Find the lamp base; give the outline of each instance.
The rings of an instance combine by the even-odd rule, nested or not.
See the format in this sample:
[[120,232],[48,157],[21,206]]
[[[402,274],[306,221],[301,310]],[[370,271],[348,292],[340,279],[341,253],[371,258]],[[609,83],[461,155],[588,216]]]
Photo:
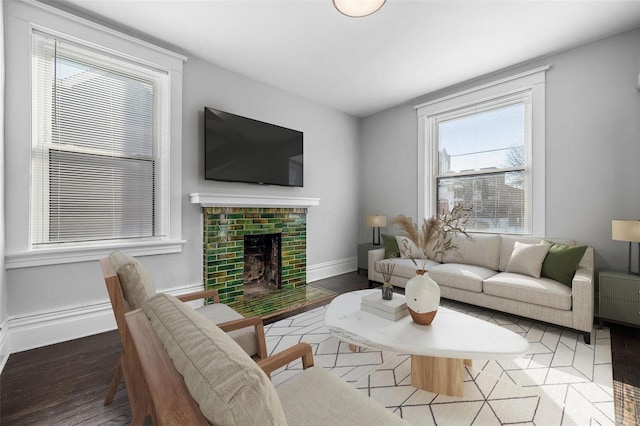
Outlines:
[[[380,227],[375,227],[372,229],[373,233],[373,245],[381,245],[380,236]],[[376,240],[376,229],[377,231],[377,243]]]
[[628,274],[631,275],[636,275],[640,276],[640,241],[638,244],[638,272],[636,273],[635,274],[632,270],[632,242],[629,242],[628,257]]

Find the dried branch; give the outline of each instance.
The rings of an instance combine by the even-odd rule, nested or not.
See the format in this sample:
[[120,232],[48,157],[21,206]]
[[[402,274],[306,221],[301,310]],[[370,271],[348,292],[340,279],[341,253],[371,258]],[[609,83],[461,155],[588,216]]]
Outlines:
[[396,224],[400,227],[404,235],[412,241],[416,246],[420,247],[419,242],[420,239],[419,232],[417,225],[413,223],[412,219],[403,215],[400,215],[392,219],[391,223]]
[[441,262],[446,251],[454,250],[458,250],[458,248],[453,242],[453,236],[457,234],[465,235],[467,238],[471,238],[465,230],[469,218],[469,214],[472,210],[472,207],[463,207],[461,203],[456,203],[450,212],[441,215],[440,220],[441,224],[438,230],[438,239],[433,249],[436,256],[440,256]]
[[[422,265],[419,265],[414,257],[409,253],[409,257],[416,266],[420,269],[425,269],[427,254],[429,247],[438,236],[438,230],[440,226],[440,222],[437,218],[433,217],[429,219],[423,219],[423,223],[420,230],[417,224],[413,223],[412,219],[403,215],[400,215],[392,219],[391,223],[399,226],[402,231],[403,235],[413,242],[413,243],[423,254],[423,258],[419,259]],[[403,247],[406,249],[410,252],[407,247]]]
[[[423,264],[422,270],[430,251],[436,257],[440,256],[441,261],[446,252],[452,250],[457,250],[458,248],[453,241],[453,236],[457,234],[462,234],[470,238],[465,230],[472,207],[467,208],[463,207],[461,203],[456,203],[450,212],[445,213],[439,217],[432,217],[428,219],[423,219],[423,223],[420,230],[417,224],[413,223],[412,218],[400,215],[392,219],[391,223],[399,226],[404,236],[411,240],[423,254],[425,259],[420,259]],[[415,259],[411,256],[409,256],[415,265],[419,267]]]

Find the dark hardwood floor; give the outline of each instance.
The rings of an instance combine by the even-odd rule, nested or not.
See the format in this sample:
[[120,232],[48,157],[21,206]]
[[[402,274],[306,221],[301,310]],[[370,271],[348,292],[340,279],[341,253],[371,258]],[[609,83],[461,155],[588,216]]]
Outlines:
[[616,423],[622,425],[640,425],[640,329],[613,324],[605,324],[611,328],[612,357],[614,386],[615,408]]
[[[4,426],[22,425],[126,425],[132,420],[124,384],[120,385],[113,402],[108,406],[103,405],[104,397],[121,350],[120,340],[116,330],[109,332],[11,355],[0,377],[0,424]],[[640,425],[640,330],[609,323],[611,330],[616,421],[618,425]],[[354,272],[315,282],[312,284],[340,293],[368,287],[367,277]],[[277,321],[281,317],[273,317],[268,322]]]

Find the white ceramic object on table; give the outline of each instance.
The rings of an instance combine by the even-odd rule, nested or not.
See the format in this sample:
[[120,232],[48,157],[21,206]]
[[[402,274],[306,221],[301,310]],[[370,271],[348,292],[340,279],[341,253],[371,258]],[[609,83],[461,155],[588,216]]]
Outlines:
[[405,293],[407,305],[412,318],[417,323],[423,325],[430,325],[436,315],[440,302],[440,289],[437,283],[429,277],[426,271],[422,274],[418,274],[407,282],[405,289]]

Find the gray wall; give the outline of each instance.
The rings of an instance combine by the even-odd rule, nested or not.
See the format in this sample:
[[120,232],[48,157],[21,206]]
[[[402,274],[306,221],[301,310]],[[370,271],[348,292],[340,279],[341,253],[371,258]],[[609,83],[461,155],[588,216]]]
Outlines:
[[7,291],[5,265],[5,225],[4,192],[5,178],[4,169],[4,116],[5,96],[4,85],[5,81],[4,36],[4,1],[0,0],[0,371],[4,362],[6,346],[3,339],[7,332],[5,320],[7,319]]
[[[636,88],[640,66],[640,29],[626,33],[500,71],[488,76],[421,97],[405,104],[365,118],[362,123],[363,176],[362,211],[386,214],[391,217],[401,213],[417,218],[417,122],[415,105],[507,76],[548,64],[546,94],[546,230],[547,237],[568,237],[595,248],[597,267],[623,269],[627,266],[627,243],[611,240],[611,219],[640,219],[640,123],[640,93]],[[370,230],[360,225],[360,241],[370,240]]]
[[[183,200],[183,236],[188,242],[178,266],[191,281],[201,279],[201,228],[200,207],[189,203],[186,194],[193,192],[234,194],[273,195],[320,198],[320,205],[308,209],[307,228],[307,262],[309,267],[335,262],[341,262],[356,255],[357,228],[353,226],[359,214],[359,201],[358,197],[360,169],[358,138],[358,121],[352,117],[275,88],[244,77],[196,58],[190,58],[185,65],[183,103]],[[304,188],[290,188],[209,181],[204,181],[203,151],[203,106],[211,107],[304,131]]]
[[[182,253],[141,257],[141,262],[151,270],[158,290],[174,289],[202,284],[202,244],[200,207],[189,203],[188,194],[192,192],[320,198],[320,205],[309,208],[307,259],[308,267],[316,278],[355,269],[355,256],[358,231],[354,224],[358,222],[360,165],[359,150],[359,121],[353,117],[276,88],[245,77],[192,57],[184,64],[182,143],[182,239],[186,240]],[[205,181],[203,177],[203,106],[213,107],[299,130],[304,132],[304,188],[290,188]],[[25,341],[20,341],[21,348],[38,346],[71,337],[67,331],[61,331],[59,336],[37,337],[50,341],[31,342],[30,321],[37,327],[49,323],[53,329],[72,329],[83,320],[77,313],[94,306],[112,318],[110,311],[100,308],[108,299],[98,260],[83,262],[7,269],[8,312],[10,324],[14,321],[24,326]],[[25,86],[30,80],[28,45],[17,44],[8,32],[6,53],[15,60],[7,70],[7,87]],[[27,114],[7,119],[7,152],[22,151],[31,131]],[[28,179],[6,176],[8,195],[28,191]],[[7,103],[28,111],[29,95],[8,89]],[[77,334],[88,334],[99,331],[100,324],[78,327]],[[28,170],[29,163],[12,166],[10,170]],[[14,212],[10,217],[21,216],[20,220],[26,220],[27,211],[18,212]],[[7,223],[7,230],[16,235],[15,224]],[[18,240],[7,235],[7,252],[11,252],[10,241]],[[4,281],[0,281],[0,290],[4,291]],[[7,157],[8,164],[17,160]],[[0,313],[6,312],[0,305]]]

